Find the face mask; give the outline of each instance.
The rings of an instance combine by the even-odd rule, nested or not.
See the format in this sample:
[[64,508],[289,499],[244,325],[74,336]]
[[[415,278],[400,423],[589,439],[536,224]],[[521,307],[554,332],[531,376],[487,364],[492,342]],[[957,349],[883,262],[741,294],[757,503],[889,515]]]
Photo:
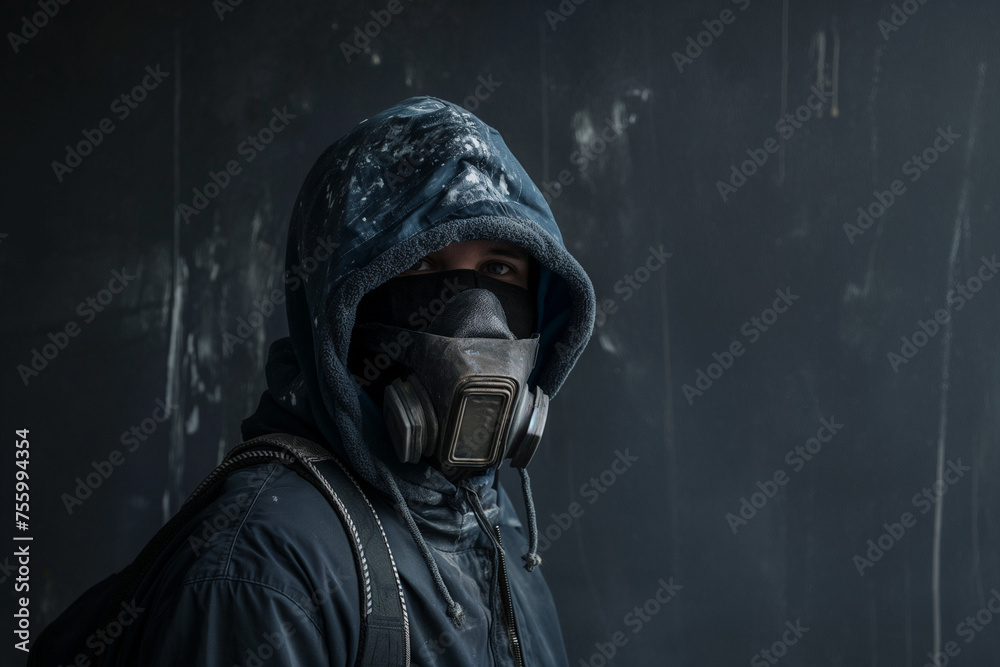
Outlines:
[[479,288],[492,292],[499,300],[509,328],[516,338],[529,338],[535,331],[536,307],[534,294],[527,289],[483,274],[475,270],[461,269],[455,270],[396,277],[379,286],[364,296],[357,307],[355,318],[355,326],[373,322],[419,331],[425,331],[444,306],[462,291]]
[[534,294],[526,289],[482,274],[473,270],[463,269],[396,277],[379,286],[364,296],[357,307],[347,365],[357,380],[377,405],[381,409],[385,390],[392,380],[407,373],[407,369],[401,365],[401,331],[392,340],[376,337],[362,325],[376,323],[419,332],[427,331],[431,323],[458,294],[469,289],[484,289],[490,291],[500,302],[507,325],[516,338],[529,338],[535,330],[536,307]]
[[531,391],[527,384],[537,357],[539,335],[519,340],[509,328],[501,301],[492,291],[471,288],[452,297],[435,316],[426,331],[414,331],[374,322],[357,326],[354,334],[368,341],[368,346],[396,352],[400,373],[384,388],[383,417],[398,457],[405,462],[417,462],[427,457],[446,474],[492,467],[508,456],[513,467],[526,467],[537,448],[545,423],[549,397],[539,389]]

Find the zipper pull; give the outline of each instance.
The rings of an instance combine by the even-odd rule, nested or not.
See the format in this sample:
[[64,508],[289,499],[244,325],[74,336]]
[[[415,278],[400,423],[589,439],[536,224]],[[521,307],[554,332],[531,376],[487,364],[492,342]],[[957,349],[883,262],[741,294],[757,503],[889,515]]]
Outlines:
[[[495,547],[500,550],[502,555],[502,546],[497,538],[498,532],[494,533],[479,496],[475,489],[468,486],[463,486],[469,499],[481,529],[488,534]],[[497,532],[500,526],[497,526]]]

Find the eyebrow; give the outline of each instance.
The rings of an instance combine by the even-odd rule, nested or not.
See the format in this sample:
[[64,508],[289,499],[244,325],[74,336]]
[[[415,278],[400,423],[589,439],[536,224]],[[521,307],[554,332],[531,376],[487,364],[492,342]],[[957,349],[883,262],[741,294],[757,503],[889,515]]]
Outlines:
[[521,260],[527,261],[531,259],[530,254],[526,251],[517,247],[499,246],[491,246],[487,251],[489,254]]

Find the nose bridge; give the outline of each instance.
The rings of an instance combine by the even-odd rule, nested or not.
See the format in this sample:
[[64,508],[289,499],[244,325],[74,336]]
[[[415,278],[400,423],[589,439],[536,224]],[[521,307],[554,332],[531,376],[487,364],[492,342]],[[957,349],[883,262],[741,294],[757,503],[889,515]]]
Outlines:
[[435,253],[441,271],[463,270],[476,270],[482,253],[479,242],[473,241],[459,242],[450,244]]
[[445,271],[460,270],[465,270],[478,271],[478,257],[473,253],[466,250],[461,251],[457,251],[451,255],[442,259],[441,264],[441,270]]
[[446,304],[442,310],[434,319],[427,331],[432,334],[460,338],[487,338],[510,339],[516,338],[509,328],[502,304],[497,296],[488,289],[477,287],[469,287],[461,291]]

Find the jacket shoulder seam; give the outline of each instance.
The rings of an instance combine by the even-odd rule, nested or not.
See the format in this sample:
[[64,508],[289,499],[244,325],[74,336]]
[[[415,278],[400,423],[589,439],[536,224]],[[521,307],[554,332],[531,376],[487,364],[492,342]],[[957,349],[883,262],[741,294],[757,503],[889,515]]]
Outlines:
[[281,464],[272,463],[267,465],[273,466],[268,474],[260,484],[253,498],[247,507],[236,529],[233,533],[228,550],[227,550],[222,570],[225,576],[230,576],[228,573],[232,565],[234,554],[238,541],[249,518],[260,496],[277,471],[282,467]]

